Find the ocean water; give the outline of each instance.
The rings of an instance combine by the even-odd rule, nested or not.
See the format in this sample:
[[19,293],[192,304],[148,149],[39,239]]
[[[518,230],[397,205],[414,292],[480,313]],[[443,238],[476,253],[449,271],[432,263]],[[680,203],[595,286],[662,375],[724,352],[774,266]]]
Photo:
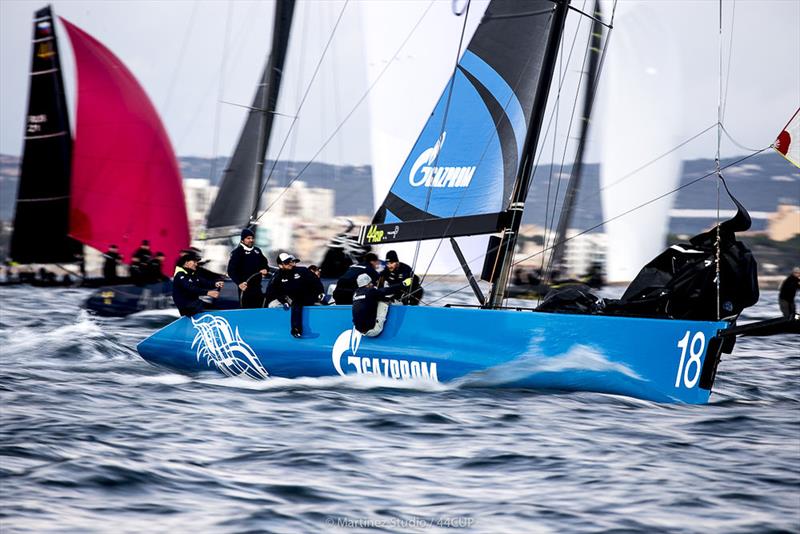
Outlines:
[[[88,291],[70,289],[0,288],[0,532],[168,531],[179,532],[340,532],[370,529],[386,532],[800,532],[800,341],[795,337],[741,339],[721,364],[711,404],[704,406],[662,405],[613,396],[437,386],[418,390],[374,377],[254,381],[181,376],[156,369],[137,357],[135,343],[172,318],[163,312],[147,313],[125,319],[98,319],[79,307]],[[774,292],[767,292],[745,318],[765,318],[778,315]]]

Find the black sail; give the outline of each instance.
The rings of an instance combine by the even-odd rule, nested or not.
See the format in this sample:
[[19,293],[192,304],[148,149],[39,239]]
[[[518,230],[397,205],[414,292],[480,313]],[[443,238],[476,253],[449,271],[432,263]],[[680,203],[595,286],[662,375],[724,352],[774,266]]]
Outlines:
[[33,24],[33,53],[30,76],[30,88],[24,140],[24,145],[10,253],[10,258],[19,263],[57,263],[74,261],[83,245],[68,236],[69,224],[71,156],[72,143],[54,21],[49,6],[36,12]]
[[208,214],[206,227],[209,237],[222,236],[249,225],[257,211],[261,192],[265,157],[273,122],[287,50],[295,3],[295,0],[278,0],[276,4],[272,43],[272,48],[260,80],[252,105],[237,143],[235,150],[223,175],[218,194]]

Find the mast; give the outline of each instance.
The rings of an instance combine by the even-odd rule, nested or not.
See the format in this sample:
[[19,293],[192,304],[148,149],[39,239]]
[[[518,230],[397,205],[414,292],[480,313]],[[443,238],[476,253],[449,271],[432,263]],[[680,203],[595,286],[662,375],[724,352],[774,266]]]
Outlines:
[[295,4],[295,0],[280,0],[276,3],[272,46],[267,68],[268,77],[261,105],[262,119],[259,134],[258,159],[255,171],[255,196],[250,216],[251,221],[256,219],[258,213],[263,184],[263,172],[266,154],[273,123],[287,51]]
[[596,92],[596,87],[603,36],[602,14],[599,0],[595,0],[594,9],[594,15],[589,42],[589,63],[586,73],[586,89],[584,96],[581,120],[581,130],[574,163],[568,183],[556,231],[550,265],[551,267],[545,275],[547,281],[551,280],[553,272],[561,269],[564,257],[566,232],[572,219],[578,191],[582,180],[583,158],[587,141],[591,115]]
[[263,71],[251,106],[233,154],[224,172],[217,196],[208,214],[206,227],[210,238],[227,236],[244,226],[249,226],[258,213],[263,184],[263,175],[266,153],[269,143],[287,51],[295,4],[295,0],[277,0],[273,24],[272,47]]
[[[33,26],[29,96],[13,230],[10,246],[10,257],[18,263],[59,263],[73,262],[81,251],[81,244],[68,236],[71,187],[72,141],[61,69],[60,58],[51,6],[35,11]],[[43,231],[47,234],[47,245],[43,246],[39,237]]]
[[546,109],[547,99],[555,68],[557,55],[565,21],[569,6],[569,0],[555,0],[555,6],[540,77],[532,110],[531,118],[524,142],[522,161],[512,192],[512,199],[508,209],[510,221],[504,230],[498,252],[496,263],[497,267],[493,273],[492,288],[488,303],[488,307],[499,307],[502,302],[513,262],[513,258],[525,204],[534,169],[534,158],[539,139],[541,127]]

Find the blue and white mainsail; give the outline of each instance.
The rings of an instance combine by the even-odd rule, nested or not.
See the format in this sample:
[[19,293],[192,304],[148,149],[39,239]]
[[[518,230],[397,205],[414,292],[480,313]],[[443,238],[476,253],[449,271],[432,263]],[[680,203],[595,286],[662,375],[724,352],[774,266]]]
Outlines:
[[362,229],[362,242],[381,244],[500,232],[506,222],[512,187],[519,171],[523,147],[539,80],[550,26],[553,19],[553,3],[548,0],[521,2],[510,0],[495,0],[490,4],[416,142],[397,175],[385,199],[378,209],[371,225]]

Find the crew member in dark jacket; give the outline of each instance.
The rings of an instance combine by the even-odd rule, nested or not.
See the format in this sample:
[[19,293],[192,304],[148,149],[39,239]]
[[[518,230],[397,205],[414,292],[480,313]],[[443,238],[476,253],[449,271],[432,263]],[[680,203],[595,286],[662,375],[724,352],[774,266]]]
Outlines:
[[148,272],[149,264],[152,258],[152,253],[150,248],[149,241],[145,239],[141,243],[140,247],[135,251],[131,258],[130,271],[130,276],[133,283],[138,285],[143,284],[148,282]]
[[164,281],[168,279],[163,273],[162,268],[165,257],[164,252],[157,252],[157,254],[149,261],[147,271],[147,278],[146,283],[156,283]]
[[279,269],[273,276],[267,289],[265,300],[265,305],[276,299],[282,302],[286,307],[291,301],[291,334],[298,338],[302,336],[303,330],[302,315],[303,307],[316,304],[322,297],[323,289],[320,279],[306,268],[297,266],[298,259],[289,253],[281,253],[278,257],[278,265]]
[[351,266],[337,282],[336,287],[333,293],[333,298],[336,304],[352,304],[353,300],[353,295],[357,288],[357,279],[360,274],[365,274],[369,275],[373,283],[377,283],[379,276],[377,270],[380,263],[377,256],[373,253],[367,253],[361,263]]
[[120,263],[122,258],[119,253],[117,245],[113,244],[109,246],[108,251],[104,253],[103,277],[107,283],[112,283],[116,281],[118,277],[117,272],[117,267]]
[[800,286],[800,267],[795,267],[792,272],[781,284],[779,290],[779,304],[781,312],[785,318],[793,318],[797,312],[796,310],[795,299],[797,291]]
[[352,308],[352,315],[354,327],[363,334],[370,337],[378,336],[383,330],[388,312],[390,300],[405,287],[410,286],[412,279],[408,277],[401,285],[387,286],[381,289],[375,288],[372,280],[369,275],[363,273],[357,277],[358,289],[354,293]]
[[180,257],[173,280],[173,299],[181,315],[190,316],[205,310],[204,304],[199,298],[203,296],[215,298],[219,297],[219,291],[224,285],[223,281],[213,282],[199,277],[196,271],[200,258],[195,252],[188,252]]
[[254,232],[248,228],[242,230],[240,243],[231,253],[227,268],[227,272],[231,279],[237,286],[239,290],[241,308],[261,308],[264,304],[264,296],[261,289],[262,278],[267,275],[269,266],[268,261],[259,248],[254,245]]
[[423,290],[420,285],[419,277],[414,274],[412,268],[408,265],[399,261],[398,254],[393,249],[387,252],[385,261],[386,267],[382,272],[378,285],[379,289],[386,285],[390,286],[404,283],[408,279],[412,279],[411,285],[403,286],[408,288],[400,293],[399,297],[402,303],[406,305],[418,305],[422,298]]

